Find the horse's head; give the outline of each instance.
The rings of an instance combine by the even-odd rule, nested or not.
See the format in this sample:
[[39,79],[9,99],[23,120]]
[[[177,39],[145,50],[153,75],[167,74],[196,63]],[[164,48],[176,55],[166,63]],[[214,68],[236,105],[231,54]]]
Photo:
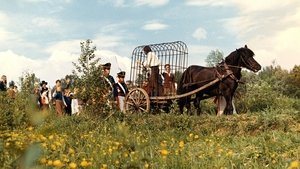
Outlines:
[[231,63],[235,62],[236,66],[243,67],[248,69],[254,72],[256,72],[260,70],[261,69],[261,65],[254,59],[254,52],[245,45],[246,46],[238,49],[227,57],[225,61],[227,62],[231,62]]

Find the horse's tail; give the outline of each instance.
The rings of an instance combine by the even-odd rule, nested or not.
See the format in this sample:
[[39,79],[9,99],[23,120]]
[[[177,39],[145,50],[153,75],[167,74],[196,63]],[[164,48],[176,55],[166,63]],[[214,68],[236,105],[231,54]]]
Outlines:
[[[178,81],[177,92],[178,95],[183,94],[187,92],[187,88],[186,84],[191,82],[190,81],[192,80],[190,74],[190,67],[186,69],[182,74],[179,83]],[[178,99],[178,103],[179,107],[181,113],[183,113],[183,108],[186,103],[186,101],[187,97],[182,98]]]
[[177,94],[183,94],[185,90],[186,86],[186,84],[190,82],[191,80],[190,74],[189,71],[190,73],[190,68],[187,68],[183,73],[178,84],[177,90]]

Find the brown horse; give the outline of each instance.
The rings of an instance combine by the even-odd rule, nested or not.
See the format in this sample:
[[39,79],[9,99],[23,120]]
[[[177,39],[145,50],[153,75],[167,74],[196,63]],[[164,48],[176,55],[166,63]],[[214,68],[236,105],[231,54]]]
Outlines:
[[[195,107],[199,110],[197,111],[200,112],[200,101],[207,98],[215,96],[224,96],[226,101],[226,105],[224,113],[228,115],[233,113],[232,99],[238,85],[239,81],[241,77],[241,69],[246,68],[254,72],[258,72],[261,68],[260,64],[253,58],[254,52],[245,45],[245,47],[237,49],[228,55],[223,62],[219,64],[215,67],[205,67],[193,65],[187,68],[183,73],[180,81],[178,85],[177,93],[178,95],[186,93],[196,89],[218,78],[221,80],[197,93],[194,102]],[[191,96],[190,96],[179,99],[178,101],[180,110],[182,113],[185,105],[188,110],[190,108]]]

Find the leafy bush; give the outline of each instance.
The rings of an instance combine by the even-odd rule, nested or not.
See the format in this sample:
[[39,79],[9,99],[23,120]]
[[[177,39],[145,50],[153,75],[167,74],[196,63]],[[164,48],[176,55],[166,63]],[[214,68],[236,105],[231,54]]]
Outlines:
[[113,101],[109,100],[110,94],[107,87],[105,85],[105,79],[101,78],[102,74],[102,67],[99,63],[100,58],[96,58],[95,54],[96,48],[94,45],[92,48],[92,40],[88,40],[85,42],[81,42],[81,50],[82,52],[78,60],[78,63],[74,63],[75,70],[73,70],[74,84],[73,88],[77,91],[75,96],[82,101],[83,101],[84,105],[85,112],[89,112],[90,115],[96,116],[100,116],[104,117],[109,115],[114,107]]

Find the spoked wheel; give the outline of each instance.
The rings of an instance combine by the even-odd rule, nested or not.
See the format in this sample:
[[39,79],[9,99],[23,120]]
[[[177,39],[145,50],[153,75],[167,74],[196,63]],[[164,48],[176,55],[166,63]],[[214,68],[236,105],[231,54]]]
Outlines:
[[150,101],[149,96],[145,90],[141,88],[134,88],[128,93],[125,99],[125,108],[127,113],[131,113],[129,112],[136,113],[134,112],[140,113],[144,112],[148,113],[150,110]]

